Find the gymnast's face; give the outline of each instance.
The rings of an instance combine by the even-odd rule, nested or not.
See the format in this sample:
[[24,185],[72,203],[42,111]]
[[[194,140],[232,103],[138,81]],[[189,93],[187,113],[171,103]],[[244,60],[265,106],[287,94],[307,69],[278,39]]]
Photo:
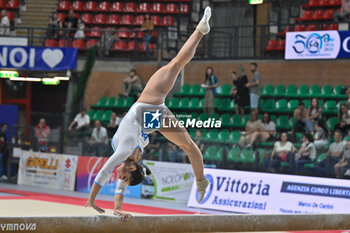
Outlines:
[[117,169],[118,178],[122,180],[127,184],[129,184],[131,175],[131,172],[136,170],[136,168],[133,162],[123,162]]

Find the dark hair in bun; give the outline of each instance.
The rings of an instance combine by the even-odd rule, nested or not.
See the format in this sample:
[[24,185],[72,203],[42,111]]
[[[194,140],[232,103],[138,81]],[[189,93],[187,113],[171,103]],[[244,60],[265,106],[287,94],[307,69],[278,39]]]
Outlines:
[[150,175],[151,173],[150,169],[143,165],[139,163],[134,163],[136,170],[132,172],[131,171],[130,184],[128,185],[132,186],[136,185],[140,183],[145,179],[143,178],[147,175]]

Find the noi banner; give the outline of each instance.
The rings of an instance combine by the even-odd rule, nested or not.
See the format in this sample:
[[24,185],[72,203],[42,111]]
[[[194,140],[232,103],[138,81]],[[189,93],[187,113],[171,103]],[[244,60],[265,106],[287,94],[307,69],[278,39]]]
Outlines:
[[60,189],[74,191],[78,158],[78,156],[59,154],[43,153],[27,151],[22,151],[20,158],[18,176],[18,184],[35,186],[49,188]]
[[152,161],[144,160],[144,164],[152,171],[152,175],[146,178],[142,184],[142,197],[163,200],[173,201],[179,203],[186,203],[194,180],[194,175],[192,167],[190,164],[172,163],[166,162]]
[[285,59],[329,59],[346,58],[350,58],[350,31],[308,31],[306,32],[287,32],[286,36],[285,55]]
[[[101,169],[108,158],[105,157],[79,156],[77,174],[77,180],[76,191],[82,192],[89,193],[93,184],[94,180],[98,173]],[[114,195],[118,178],[117,173],[115,168],[111,174],[107,182],[102,188],[100,192],[102,194],[110,195]],[[128,186],[125,195],[130,197],[141,198],[141,185],[137,185],[135,186]]]
[[193,184],[187,206],[192,207],[210,209],[240,213],[265,214],[291,213],[295,214],[314,213],[350,213],[350,180],[297,176],[262,173],[215,169],[205,169],[205,176],[210,182],[206,194],[201,203],[197,202],[198,193],[195,184]]

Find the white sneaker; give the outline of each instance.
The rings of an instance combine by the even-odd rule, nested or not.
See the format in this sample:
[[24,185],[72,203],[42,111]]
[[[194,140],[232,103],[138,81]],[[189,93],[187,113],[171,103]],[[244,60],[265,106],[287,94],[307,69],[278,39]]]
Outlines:
[[210,28],[209,21],[211,17],[211,9],[209,6],[205,8],[204,14],[201,20],[197,26],[196,29],[197,29],[204,35],[209,33],[210,32]]
[[7,180],[9,178],[5,175],[2,175],[1,178],[1,180]]
[[205,177],[204,179],[200,181],[196,181],[197,188],[199,196],[198,197],[198,202],[199,204],[202,200],[205,194],[206,189],[209,184],[209,182]]
[[344,175],[346,176],[350,176],[350,169],[348,169],[345,173]]

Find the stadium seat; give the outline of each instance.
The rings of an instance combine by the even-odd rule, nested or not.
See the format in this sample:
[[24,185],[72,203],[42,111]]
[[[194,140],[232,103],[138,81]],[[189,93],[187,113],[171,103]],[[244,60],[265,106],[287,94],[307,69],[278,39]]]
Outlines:
[[124,106],[123,104],[124,109],[129,109],[132,105],[134,102],[134,98],[132,97],[127,97],[124,102]]
[[118,41],[114,43],[112,50],[115,51],[125,51],[127,49],[127,45],[125,41]]
[[333,15],[335,12],[335,10],[333,9],[327,9],[324,14],[323,17],[324,20],[333,20]]
[[279,51],[284,51],[285,49],[286,40],[285,39],[281,39],[279,42],[277,49]]
[[308,24],[306,31],[317,31],[318,29],[316,24],[310,24],[309,26]]
[[106,15],[104,14],[99,14],[95,15],[95,16],[93,20],[93,24],[99,24],[101,25],[106,24]]
[[170,3],[166,5],[165,10],[164,12],[168,14],[176,14],[178,13],[178,9],[176,4],[172,3]]
[[131,15],[124,15],[121,17],[120,24],[123,25],[133,25],[133,16]]
[[273,99],[267,99],[264,103],[262,109],[263,112],[274,112],[275,108],[275,100]]
[[293,85],[289,85],[286,90],[285,96],[288,97],[295,97],[297,93],[297,89],[296,85],[292,84]]
[[90,109],[87,113],[87,114],[90,118],[90,120],[92,120],[95,114],[95,110],[94,109]]
[[119,28],[117,35],[119,38],[129,38],[129,29],[124,27],[120,27],[122,28]]
[[97,45],[98,41],[94,39],[90,39],[92,40],[88,40],[86,43],[86,46],[87,48]]
[[218,106],[215,107],[219,110],[217,111],[229,111],[230,109],[230,105],[231,99],[227,98],[223,98],[225,99],[221,99]]
[[299,86],[297,93],[300,98],[304,98],[309,97],[309,89],[307,85],[303,85]]
[[83,11],[84,5],[85,4],[81,1],[74,1],[72,4],[72,5],[71,9],[75,11]]
[[177,96],[189,96],[190,94],[191,86],[189,84],[186,84],[182,85],[182,86],[179,92],[176,93]]
[[107,123],[108,124],[109,123],[112,112],[112,110],[109,110],[105,111],[102,117],[102,121],[103,123]]
[[64,13],[57,13],[57,18],[60,22],[64,22],[65,18],[66,18],[66,14]]
[[216,141],[218,138],[218,134],[219,134],[217,129],[212,129],[214,130],[210,130],[207,134],[205,138],[203,138],[203,141],[206,142],[216,142]]
[[189,95],[194,96],[200,96],[200,92],[201,86],[199,84],[196,84],[192,85]]
[[199,103],[199,98],[192,98],[189,102],[189,107],[188,105],[189,110],[197,110]]
[[112,5],[112,7],[110,9],[111,12],[123,12],[123,4],[120,2],[114,2]]
[[289,101],[288,104],[288,110],[290,113],[294,112],[294,110],[298,107],[299,101],[295,99],[293,99]]
[[102,121],[103,113],[104,113],[103,110],[100,110],[96,111],[96,112],[94,116],[94,120],[98,120]]
[[114,107],[115,101],[115,97],[110,97],[106,102],[104,106],[106,108],[110,108]]
[[306,26],[304,25],[299,25],[301,24],[297,25],[294,27],[294,31],[298,32],[301,31],[305,31],[306,30]]
[[241,158],[241,152],[240,148],[236,147],[233,148],[228,152],[227,157],[227,161],[230,162],[240,162]]
[[312,20],[323,20],[324,10],[320,9],[317,9],[312,15]]
[[144,32],[139,30],[139,28],[135,28],[129,36],[129,38],[135,38],[136,35],[139,39],[143,39],[144,33]]
[[231,94],[231,86],[228,84],[224,84],[222,85],[221,86],[221,91],[220,95],[218,92],[219,95],[224,96],[230,96]]
[[281,113],[285,113],[288,112],[287,102],[286,99],[279,99],[276,103],[275,108],[275,112]]
[[163,13],[164,9],[163,4],[159,3],[154,3],[152,6],[151,10],[149,10],[153,13]]
[[58,5],[58,6],[57,10],[60,11],[68,11],[70,8],[70,2],[68,1],[61,1]]
[[289,123],[288,116],[284,115],[277,117],[276,126],[277,130],[282,131],[286,131],[291,129]]
[[107,102],[107,98],[104,96],[102,96],[98,101],[95,106],[94,104],[93,106],[96,107],[101,107],[105,106],[106,102]]
[[304,168],[314,169],[317,165],[326,159],[327,155],[326,151],[325,153],[320,154],[316,160],[316,161],[312,163],[308,163],[304,165]]
[[225,129],[227,130],[223,130],[219,132],[218,137],[216,140],[216,142],[223,143],[225,143],[226,140],[229,136],[229,130]]
[[44,45],[46,47],[56,47],[57,45],[57,40],[55,39],[46,39]]
[[239,128],[243,126],[242,124],[242,120],[241,115],[237,114],[236,114],[232,116],[232,121],[231,119],[232,125],[232,127]]
[[180,14],[189,14],[190,9],[189,11],[189,5],[187,4],[180,4]]
[[331,98],[332,96],[333,91],[333,87],[330,85],[326,85],[322,87],[321,92],[322,95],[320,96],[323,98]]
[[164,16],[162,19],[161,26],[172,26],[174,25],[174,21],[173,17],[169,16]]
[[149,3],[143,2],[145,3],[141,3],[138,5],[137,12],[143,13],[147,13],[150,12],[150,7]]
[[262,94],[262,96],[272,96],[274,93],[274,86],[270,84],[266,85],[263,89]]
[[107,20],[107,24],[112,25],[118,25],[119,23],[119,15],[114,14],[110,14],[112,15],[109,15]]
[[329,6],[341,6],[342,2],[342,0],[329,0]]
[[134,25],[142,25],[144,23],[145,19],[144,15],[137,15],[134,19]]
[[308,5],[310,7],[315,7],[319,5],[319,0],[309,0]]
[[313,19],[312,17],[313,15],[312,10],[306,10],[303,14],[301,18],[298,18],[295,20],[300,21],[308,21]]
[[136,5],[137,4],[133,3],[127,2],[129,3],[125,3],[123,10],[125,12],[136,12]]
[[283,85],[277,85],[275,88],[274,93],[273,95],[277,97],[283,97],[285,94],[285,86]]
[[6,4],[7,4],[6,0],[0,0],[0,9],[2,9],[6,8]]
[[269,41],[265,49],[265,51],[270,52],[270,51],[274,51],[278,49],[278,41],[277,39],[273,39]]
[[304,106],[307,110],[311,104],[311,100],[309,99],[305,99],[301,101],[304,103]]
[[161,21],[159,16],[152,15],[151,18],[151,19],[153,22],[154,26],[160,26],[161,25]]
[[72,43],[72,47],[75,48],[79,49],[80,50],[85,49],[85,44],[84,40],[80,39],[75,39]]
[[84,13],[81,17],[81,18],[85,25],[86,24],[92,24],[93,18],[92,14],[86,13]]
[[71,44],[69,40],[66,39],[62,39],[58,41],[58,47],[70,47]]
[[342,89],[345,87],[342,85],[337,85],[333,90],[333,98],[346,98],[346,95],[344,94],[342,94]]
[[83,9],[85,10],[83,11],[89,11],[93,12],[91,11],[96,11],[97,4],[95,4],[97,3],[93,1],[89,1],[87,2],[86,2]]
[[239,140],[241,136],[239,131],[232,131],[229,135],[229,136],[226,140],[225,142],[227,143],[234,144],[238,144],[239,142]]
[[101,37],[101,28],[99,27],[92,27],[87,33],[87,37]]
[[323,108],[323,114],[328,115],[332,114],[336,114],[337,113],[336,102],[335,100],[329,100],[325,102]]
[[338,117],[331,117],[327,120],[326,124],[327,128],[332,131],[334,131],[334,127],[337,123],[338,125]]
[[20,0],[9,0],[7,3],[7,7],[5,8],[10,9],[19,9],[19,4],[20,6],[19,1]]
[[15,17],[15,12],[11,11],[8,11],[7,14],[8,19],[11,21],[13,21]]
[[110,10],[110,3],[106,1],[102,1],[104,2],[101,2],[98,4],[97,11],[104,12],[109,12]]
[[222,114],[220,117],[220,121],[222,122],[222,127],[230,127],[231,125],[232,124],[230,115],[228,113],[224,113],[226,114]]
[[206,150],[203,155],[203,159],[207,161],[221,161],[222,159],[221,153],[220,155],[218,152],[218,150],[216,146],[212,145],[213,146],[209,146]]
[[250,148],[247,148],[243,149],[240,156],[241,158],[241,162],[246,163],[255,163],[255,155],[254,151]]
[[339,25],[337,23],[333,23],[329,25],[328,30],[338,30]]
[[309,91],[310,97],[312,97],[316,98],[320,97],[321,91],[321,89],[319,85],[315,85],[311,86]]

